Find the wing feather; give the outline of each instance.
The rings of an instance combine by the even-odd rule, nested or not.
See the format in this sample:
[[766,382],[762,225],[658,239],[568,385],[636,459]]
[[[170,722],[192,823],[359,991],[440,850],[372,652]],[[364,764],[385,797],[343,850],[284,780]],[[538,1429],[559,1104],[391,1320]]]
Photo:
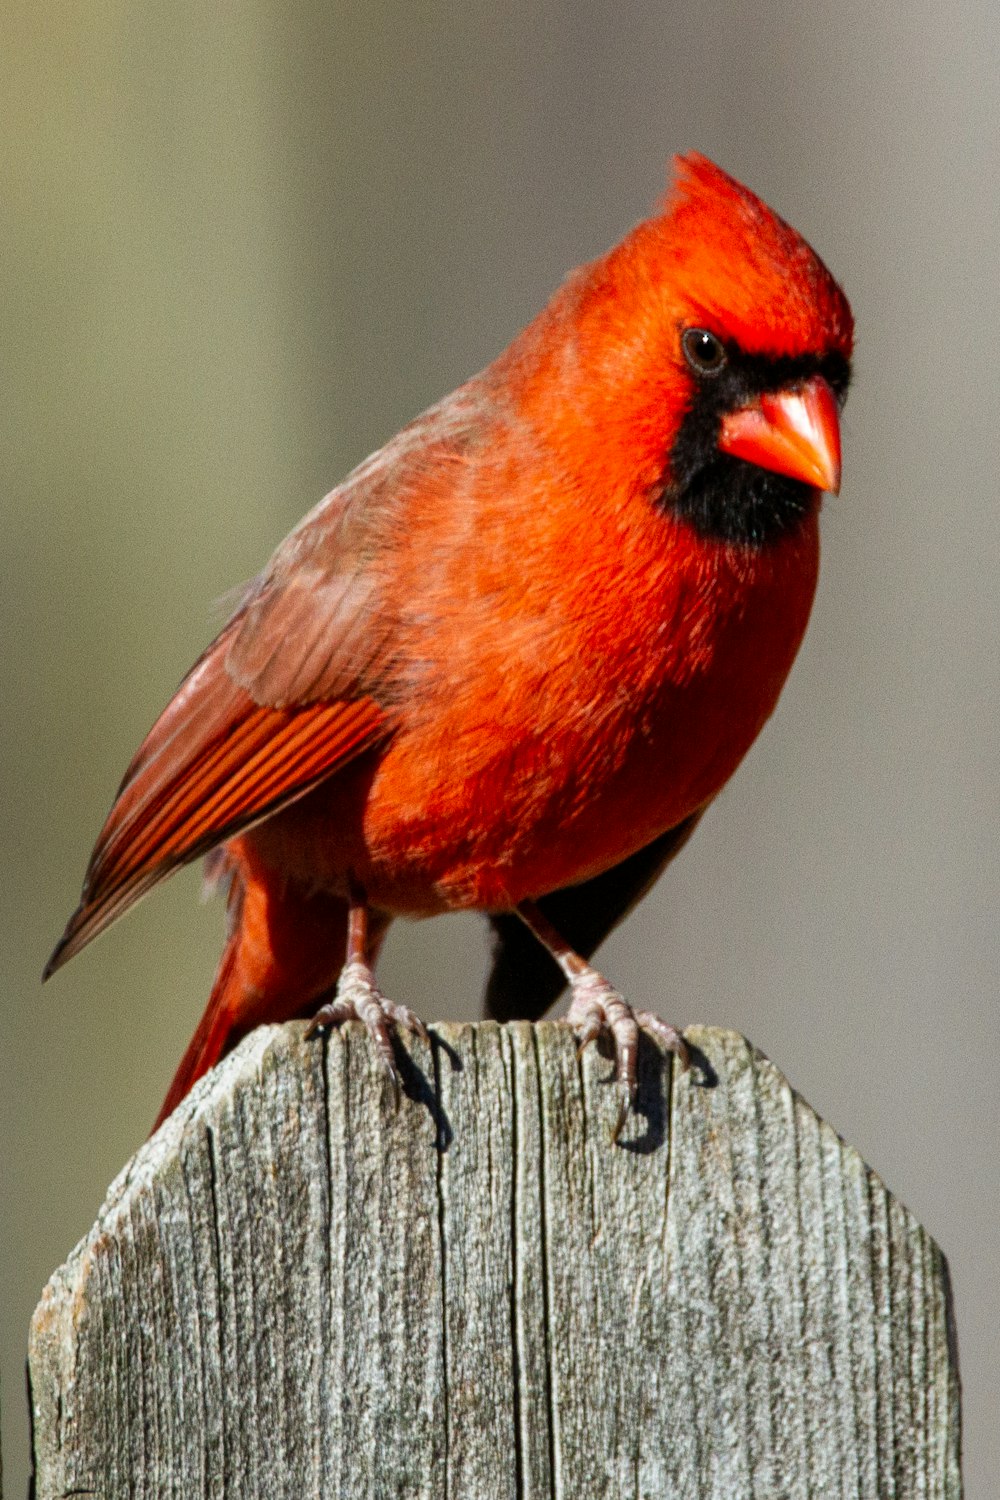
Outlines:
[[45,970],[46,977],[64,964],[128,908],[174,870],[293,801],[384,738],[390,727],[386,712],[370,697],[278,709],[256,703],[226,672],[227,632],[223,632],[154,726],[134,760],[94,849],[79,905]]
[[45,971],[46,978],[169,873],[295,800],[393,732],[392,645],[396,624],[386,588],[385,559],[406,520],[415,486],[433,479],[448,482],[481,428],[483,397],[474,383],[426,412],[333,490],[285,539],[262,574],[248,586],[232,619],[195,664],[133,758],[91,858],[80,903]]

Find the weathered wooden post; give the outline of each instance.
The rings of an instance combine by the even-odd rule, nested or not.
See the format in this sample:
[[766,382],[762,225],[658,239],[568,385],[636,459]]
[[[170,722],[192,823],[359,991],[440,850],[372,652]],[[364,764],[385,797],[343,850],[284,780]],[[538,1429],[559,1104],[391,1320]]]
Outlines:
[[670,1497],[677,1500],[960,1496],[959,1407],[945,1263],[932,1241],[859,1158],[792,1090],[776,1068],[735,1035],[693,1029],[704,1065],[683,1076],[648,1048],[639,1111],[617,1147],[609,1141],[616,1110],[607,1062],[592,1048],[580,1062],[564,1027],[438,1026],[433,1047],[407,1042],[407,1095],[397,1112],[364,1037],[353,1028],[309,1044],[296,1026],[258,1031],[201,1086],[116,1180],[94,1229],[51,1280],[33,1321],[30,1352],[38,1500],[59,1496],[297,1497]]

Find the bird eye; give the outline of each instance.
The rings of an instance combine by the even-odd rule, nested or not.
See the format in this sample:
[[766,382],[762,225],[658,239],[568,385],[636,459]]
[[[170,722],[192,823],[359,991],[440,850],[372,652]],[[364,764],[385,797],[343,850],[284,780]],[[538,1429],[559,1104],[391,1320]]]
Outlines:
[[727,360],[726,351],[720,339],[705,329],[689,328],[682,334],[682,348],[686,359],[691,368],[699,375],[714,375],[723,368]]

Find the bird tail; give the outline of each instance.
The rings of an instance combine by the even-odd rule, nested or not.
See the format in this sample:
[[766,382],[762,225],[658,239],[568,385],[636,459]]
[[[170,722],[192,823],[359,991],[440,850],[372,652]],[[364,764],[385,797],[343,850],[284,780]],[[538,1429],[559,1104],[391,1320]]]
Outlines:
[[[345,960],[348,904],[339,896],[321,891],[303,891],[279,878],[265,877],[261,871],[249,872],[244,866],[240,840],[235,840],[211,861],[207,874],[210,887],[228,884],[227,935],[220,963],[204,1013],[177,1070],[155,1124],[156,1131],[196,1083],[258,1024],[310,1017],[335,982]],[[371,914],[367,954],[373,963],[390,920],[383,913]]]
[[229,935],[204,1013],[178,1067],[153,1128],[155,1133],[198,1080],[229,1052],[247,1029],[239,1024],[240,1000],[243,996],[243,983],[239,972],[238,953],[240,932],[238,924]]

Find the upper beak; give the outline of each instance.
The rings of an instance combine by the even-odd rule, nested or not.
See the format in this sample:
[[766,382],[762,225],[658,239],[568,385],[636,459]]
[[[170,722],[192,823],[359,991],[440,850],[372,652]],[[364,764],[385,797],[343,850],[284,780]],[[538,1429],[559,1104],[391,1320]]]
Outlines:
[[722,421],[718,445],[721,451],[835,494],[839,492],[841,476],[841,443],[838,405],[830,386],[822,376],[815,375],[801,384],[774,392],[764,393],[748,405],[726,415]]

